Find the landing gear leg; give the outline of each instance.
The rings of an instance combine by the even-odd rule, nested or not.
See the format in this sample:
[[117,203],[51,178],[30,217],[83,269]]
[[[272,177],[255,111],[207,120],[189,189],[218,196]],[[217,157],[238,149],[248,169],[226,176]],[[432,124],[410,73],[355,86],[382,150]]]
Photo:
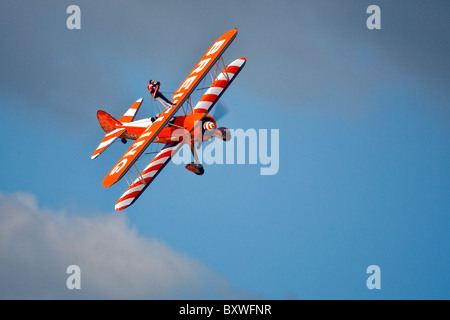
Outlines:
[[203,175],[204,173],[204,169],[202,164],[200,164],[196,153],[195,147],[193,143],[192,142],[190,146],[191,150],[191,151],[194,157],[194,162],[192,162],[185,166],[186,169],[198,175]]

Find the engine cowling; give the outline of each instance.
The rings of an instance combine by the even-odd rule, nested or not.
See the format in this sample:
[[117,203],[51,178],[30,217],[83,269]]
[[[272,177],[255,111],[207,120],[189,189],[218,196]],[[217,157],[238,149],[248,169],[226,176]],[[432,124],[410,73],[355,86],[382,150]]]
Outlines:
[[215,131],[216,131],[217,126],[215,121],[213,117],[209,115],[208,115],[202,119],[202,128],[203,140],[208,140],[213,136]]
[[215,122],[211,121],[212,120],[208,120],[203,123],[203,128],[205,131],[209,131],[217,129],[216,128],[216,126]]

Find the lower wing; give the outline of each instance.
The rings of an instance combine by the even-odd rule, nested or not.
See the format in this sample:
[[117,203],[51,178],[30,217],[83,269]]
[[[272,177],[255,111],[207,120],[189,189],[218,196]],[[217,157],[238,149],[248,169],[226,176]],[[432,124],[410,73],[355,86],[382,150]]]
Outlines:
[[183,144],[178,142],[164,146],[161,150],[149,164],[129,187],[116,203],[115,208],[117,210],[122,210],[126,208],[136,201],[138,198],[147,187],[156,177],[159,173],[171,159],[174,154],[180,149]]

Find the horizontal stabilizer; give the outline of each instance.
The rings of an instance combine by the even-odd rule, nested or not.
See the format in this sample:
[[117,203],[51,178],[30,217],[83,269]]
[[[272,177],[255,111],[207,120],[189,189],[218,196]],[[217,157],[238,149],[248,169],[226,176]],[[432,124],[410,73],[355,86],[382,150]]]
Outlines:
[[97,157],[110,145],[123,133],[127,130],[124,128],[119,128],[107,133],[93,154],[92,153],[91,159],[95,159]]
[[119,120],[119,122],[124,123],[128,123],[133,121],[136,114],[139,109],[140,105],[142,104],[143,98],[141,98],[137,100],[128,110]]

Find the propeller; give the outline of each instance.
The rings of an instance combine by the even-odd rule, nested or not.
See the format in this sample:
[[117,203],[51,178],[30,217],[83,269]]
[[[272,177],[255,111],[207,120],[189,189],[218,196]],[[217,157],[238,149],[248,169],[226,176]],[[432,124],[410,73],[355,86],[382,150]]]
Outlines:
[[226,103],[224,101],[220,100],[219,100],[214,107],[211,114],[216,121],[221,119],[222,118],[228,113],[230,109]]

